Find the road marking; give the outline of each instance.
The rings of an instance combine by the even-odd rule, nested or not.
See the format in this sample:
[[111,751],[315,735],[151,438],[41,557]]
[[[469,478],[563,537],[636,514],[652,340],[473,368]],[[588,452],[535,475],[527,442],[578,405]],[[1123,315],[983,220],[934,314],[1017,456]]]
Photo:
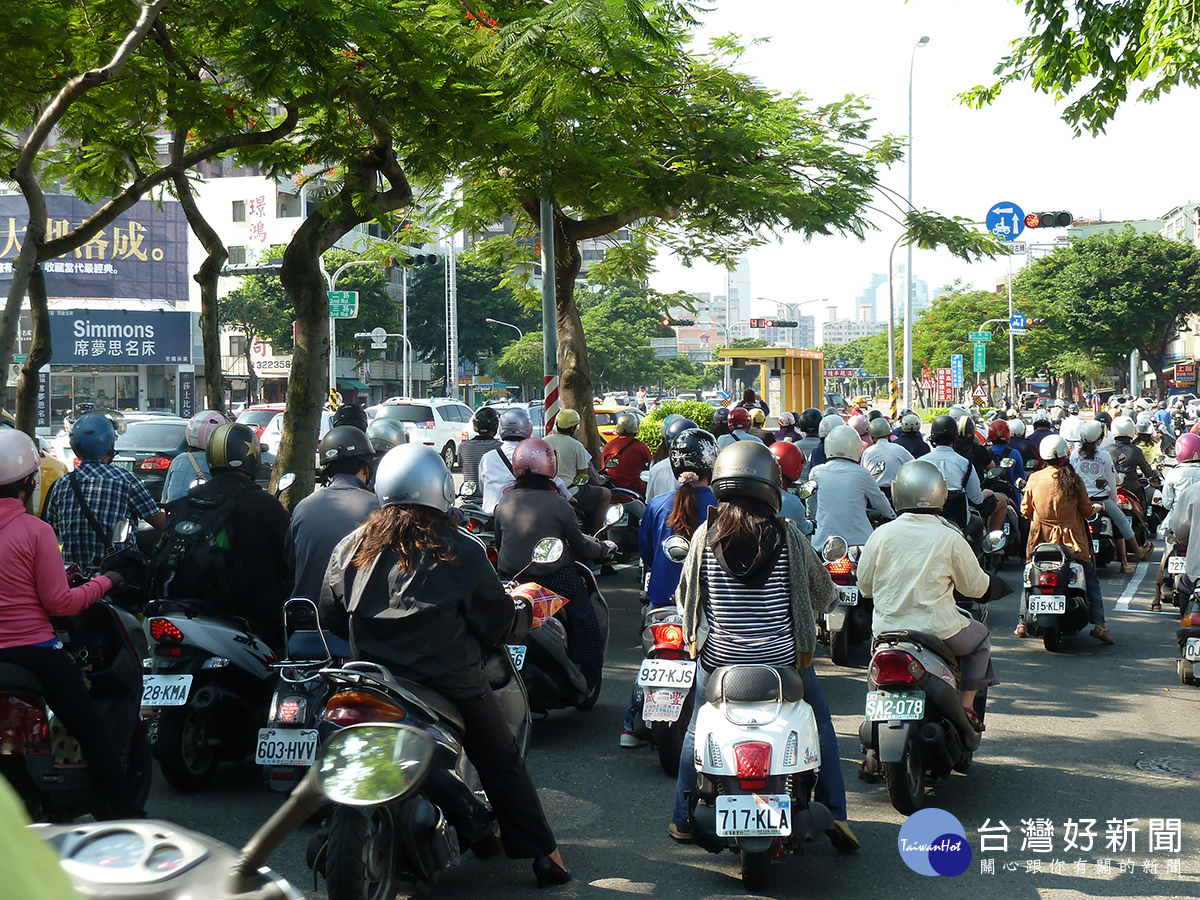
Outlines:
[[1129,610],[1131,601],[1148,571],[1150,567],[1150,563],[1148,559],[1139,563],[1135,571],[1131,577],[1127,586],[1114,607],[1114,610]]

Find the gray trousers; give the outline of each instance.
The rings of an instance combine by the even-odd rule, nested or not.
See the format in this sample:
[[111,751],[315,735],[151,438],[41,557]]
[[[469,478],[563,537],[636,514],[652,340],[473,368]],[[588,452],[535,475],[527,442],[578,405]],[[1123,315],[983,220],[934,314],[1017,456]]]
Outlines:
[[956,634],[944,642],[959,660],[961,672],[961,690],[976,690],[999,684],[990,656],[990,635],[987,627],[977,620],[972,619],[969,624]]

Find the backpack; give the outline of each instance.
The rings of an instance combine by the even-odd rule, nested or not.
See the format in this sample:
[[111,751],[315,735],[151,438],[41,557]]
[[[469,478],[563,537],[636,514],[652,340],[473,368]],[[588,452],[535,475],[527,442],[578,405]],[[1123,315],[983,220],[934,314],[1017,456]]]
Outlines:
[[259,488],[250,482],[232,484],[218,492],[209,489],[199,496],[195,490],[165,506],[167,521],[150,563],[150,592],[153,599],[197,599],[216,603],[231,595],[232,586],[237,582],[237,561],[231,547],[226,522],[235,511],[244,490]]

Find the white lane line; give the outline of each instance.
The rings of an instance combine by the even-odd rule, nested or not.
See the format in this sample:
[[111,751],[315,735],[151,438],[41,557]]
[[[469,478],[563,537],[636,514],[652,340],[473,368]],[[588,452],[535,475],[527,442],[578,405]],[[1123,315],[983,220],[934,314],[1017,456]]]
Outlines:
[[1126,588],[1114,606],[1114,610],[1129,610],[1131,601],[1141,584],[1150,568],[1150,560],[1139,562],[1135,572],[1131,577]]

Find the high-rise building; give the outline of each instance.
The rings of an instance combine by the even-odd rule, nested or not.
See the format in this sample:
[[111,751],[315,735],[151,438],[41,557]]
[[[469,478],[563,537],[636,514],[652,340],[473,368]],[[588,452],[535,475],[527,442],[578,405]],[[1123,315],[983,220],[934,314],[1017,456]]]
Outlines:
[[860,307],[869,306],[872,310],[870,320],[886,319],[886,294],[883,298],[879,296],[879,287],[887,283],[887,276],[876,273],[872,273],[870,277],[870,283],[859,296],[856,300],[856,306]]

